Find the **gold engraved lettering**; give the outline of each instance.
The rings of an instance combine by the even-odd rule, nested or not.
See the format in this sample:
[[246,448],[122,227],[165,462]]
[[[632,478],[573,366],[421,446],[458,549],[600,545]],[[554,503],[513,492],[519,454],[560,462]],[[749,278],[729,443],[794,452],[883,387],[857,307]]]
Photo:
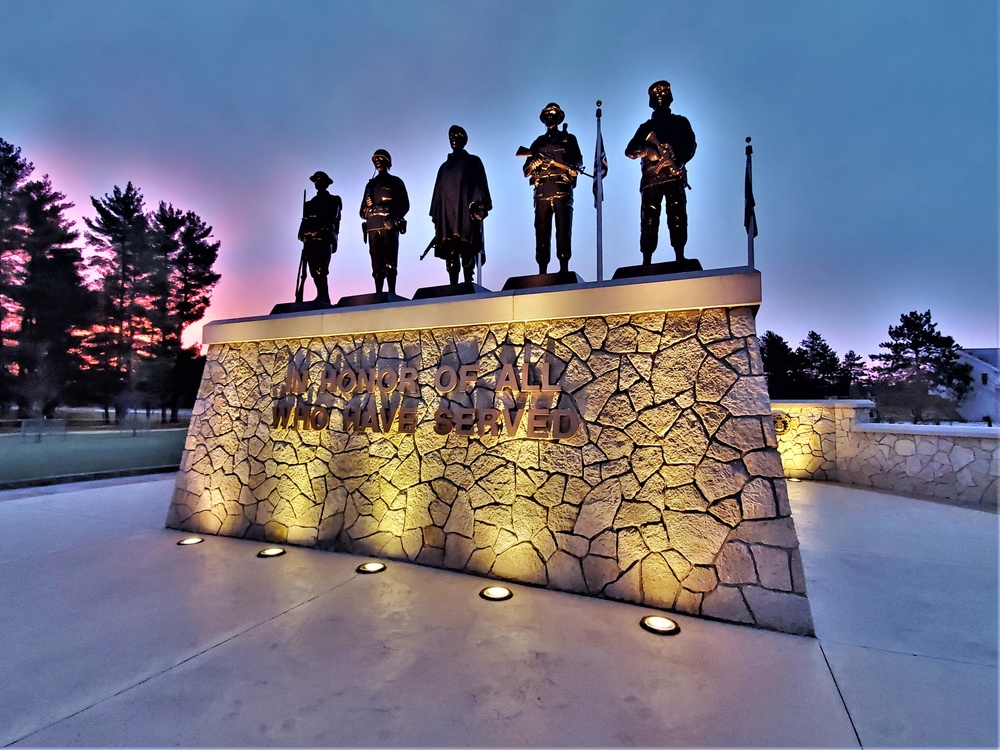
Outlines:
[[363,393],[370,392],[374,393],[376,390],[377,372],[377,368],[359,370],[358,377],[358,392]]
[[417,409],[414,407],[400,407],[398,415],[397,428],[400,434],[413,434],[416,432],[417,420]]
[[506,434],[511,437],[515,435],[527,408],[523,407],[517,408],[515,405],[515,408],[509,410],[505,408],[500,409],[503,420],[504,429]]
[[476,420],[476,410],[473,408],[456,408],[454,412],[456,420],[455,425],[455,434],[463,436],[472,436],[473,430]]
[[580,426],[580,417],[575,411],[568,409],[556,409],[552,411],[552,437],[557,439],[569,437],[575,434]]
[[324,366],[319,388],[320,393],[330,393],[332,394],[336,392],[336,387],[338,374],[335,368],[327,362]]
[[322,406],[314,405],[311,414],[311,418],[312,428],[318,430],[326,429],[330,422],[330,414],[329,410]]
[[434,430],[436,434],[442,435],[446,435],[451,432],[454,427],[453,415],[451,411],[441,405],[436,411],[434,417],[435,423]]
[[493,408],[485,408],[479,410],[478,417],[478,429],[480,436],[490,433],[495,436],[499,434],[500,426],[499,422],[500,414],[500,410]]
[[337,378],[337,390],[346,395],[353,393],[357,384],[357,378],[354,372],[349,368],[345,367],[339,374]]
[[404,394],[414,395],[418,395],[417,378],[418,372],[416,368],[408,367],[400,367],[399,376],[399,391]]
[[539,386],[530,384],[530,362],[524,362],[521,367],[521,392],[537,392],[541,390]]
[[379,421],[379,412],[377,399],[369,396],[361,412],[359,430],[370,430],[373,432],[381,432]]
[[[377,379],[378,389],[381,394],[388,394],[394,392],[399,381],[398,373],[394,370],[388,369],[380,372]],[[387,383],[386,376],[390,376]]]
[[505,390],[514,395],[520,390],[516,375],[514,365],[510,363],[505,363],[502,367],[500,374],[497,381],[496,392],[498,395]]
[[550,382],[550,362],[544,360],[541,364],[541,391],[549,393],[556,393],[561,391],[561,386],[557,383]]
[[478,364],[464,365],[459,369],[459,381],[457,387],[459,391],[467,391],[472,384],[473,386],[478,378],[479,368]]
[[435,387],[442,395],[452,392],[457,387],[458,375],[454,367],[443,365],[438,368],[435,378]]
[[397,403],[394,407],[391,403],[387,403],[380,409],[382,432],[389,432],[395,420],[400,407]]
[[528,410],[527,435],[530,438],[543,438],[548,436],[550,421],[550,413],[548,410],[534,409]]

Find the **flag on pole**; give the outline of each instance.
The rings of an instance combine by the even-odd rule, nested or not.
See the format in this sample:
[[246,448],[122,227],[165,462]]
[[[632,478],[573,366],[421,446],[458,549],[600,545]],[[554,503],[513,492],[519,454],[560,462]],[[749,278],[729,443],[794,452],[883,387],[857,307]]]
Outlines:
[[752,235],[754,237],[758,236],[757,224],[755,214],[755,202],[752,190],[752,146],[748,144],[751,138],[747,138],[746,155],[745,184],[745,202],[744,225],[748,236]]
[[608,172],[608,163],[600,127],[600,119],[598,115],[597,130],[597,139],[595,153],[593,190],[595,201],[595,208],[597,208],[599,203],[603,201],[603,180],[606,176]]
[[596,274],[598,283],[603,281],[603,201],[604,197],[603,188],[603,179],[608,173],[608,163],[601,131],[602,101],[596,100],[596,111],[597,137],[595,149],[595,159],[593,173],[593,188],[596,213]]

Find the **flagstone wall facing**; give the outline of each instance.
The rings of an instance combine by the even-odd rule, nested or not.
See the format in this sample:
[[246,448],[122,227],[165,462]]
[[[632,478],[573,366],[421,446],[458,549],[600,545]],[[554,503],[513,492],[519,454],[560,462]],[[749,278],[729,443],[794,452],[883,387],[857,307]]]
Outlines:
[[785,477],[833,481],[933,498],[955,504],[996,511],[1000,488],[1000,428],[971,425],[928,425],[869,423],[874,401],[840,401],[772,402],[772,408]]
[[[804,575],[756,339],[753,313],[750,307],[719,308],[230,343],[211,346],[167,523],[172,528],[391,558],[799,634],[813,633]],[[336,392],[344,371],[372,371],[386,375],[381,395]],[[448,392],[443,367],[466,375],[466,382]],[[415,387],[402,393],[402,368],[415,375]]]

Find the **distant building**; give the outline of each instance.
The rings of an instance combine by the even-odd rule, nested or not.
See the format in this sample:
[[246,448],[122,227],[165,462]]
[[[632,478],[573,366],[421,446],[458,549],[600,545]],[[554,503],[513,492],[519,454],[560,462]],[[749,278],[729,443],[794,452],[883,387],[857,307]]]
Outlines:
[[970,422],[984,422],[988,416],[994,425],[1000,423],[1000,373],[1000,349],[961,349],[959,355],[959,361],[969,364],[972,368],[972,383],[969,391],[957,409],[960,416]]

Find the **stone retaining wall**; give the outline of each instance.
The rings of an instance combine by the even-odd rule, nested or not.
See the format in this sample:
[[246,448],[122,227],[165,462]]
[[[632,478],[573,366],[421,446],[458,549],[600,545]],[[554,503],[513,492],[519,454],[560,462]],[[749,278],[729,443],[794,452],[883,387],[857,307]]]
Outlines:
[[[268,341],[235,342],[211,346],[167,523],[173,528],[376,555],[801,634],[813,632],[802,570],[750,308],[738,307],[529,321],[429,330],[384,331]],[[365,422],[364,396],[320,391],[346,368],[416,371],[417,393],[382,394],[379,409],[413,409],[415,424],[381,430],[378,420]],[[475,380],[442,396],[442,370],[475,366]],[[512,371],[521,376],[520,391],[499,387]],[[576,420],[580,425],[572,435],[552,438],[553,423],[568,431]],[[295,403],[308,415],[299,420],[278,405]],[[519,405],[537,410],[534,418],[528,413],[511,429]],[[329,413],[310,422],[320,403]],[[440,416],[443,408],[453,414],[453,425]]]
[[956,504],[996,511],[1000,471],[1000,429],[977,426],[890,424],[868,422],[874,403],[870,401],[825,401],[797,402],[775,401],[772,406],[785,477],[835,481],[945,500]]

